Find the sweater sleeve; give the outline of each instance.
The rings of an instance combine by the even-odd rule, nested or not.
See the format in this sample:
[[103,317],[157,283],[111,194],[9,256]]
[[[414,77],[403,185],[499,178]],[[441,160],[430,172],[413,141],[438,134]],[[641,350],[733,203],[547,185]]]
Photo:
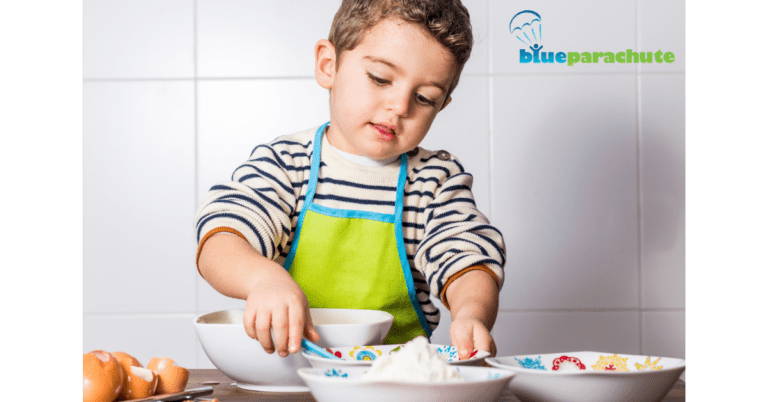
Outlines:
[[440,298],[444,305],[449,306],[445,297],[445,291],[452,281],[472,269],[479,269],[491,274],[500,289],[503,283],[506,250],[501,231],[490,225],[487,218],[477,209],[471,189],[473,179],[471,174],[464,172],[459,163],[454,160],[449,169],[450,175],[440,184],[435,193],[435,197],[428,205],[424,236],[417,249],[415,260],[424,273],[433,296]]
[[[297,169],[292,166],[294,155],[286,151],[282,151],[273,144],[256,146],[248,160],[235,170],[230,181],[217,184],[210,189],[196,215],[197,240],[198,244],[197,259],[204,243],[211,235],[221,232],[233,233],[245,239],[256,251],[273,260],[287,247],[291,232],[291,218],[296,208],[301,187],[301,180],[297,175]],[[292,184],[296,181],[300,182],[297,188]]]

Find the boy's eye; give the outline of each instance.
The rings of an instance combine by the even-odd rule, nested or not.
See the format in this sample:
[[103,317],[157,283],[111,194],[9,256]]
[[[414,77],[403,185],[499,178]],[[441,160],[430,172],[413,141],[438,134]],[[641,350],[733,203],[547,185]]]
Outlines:
[[418,99],[420,103],[431,106],[435,106],[436,104],[436,102],[429,99],[419,94],[417,94],[417,99]]
[[385,85],[390,83],[390,81],[385,79],[380,78],[372,74],[368,73],[368,75],[371,80],[378,85]]

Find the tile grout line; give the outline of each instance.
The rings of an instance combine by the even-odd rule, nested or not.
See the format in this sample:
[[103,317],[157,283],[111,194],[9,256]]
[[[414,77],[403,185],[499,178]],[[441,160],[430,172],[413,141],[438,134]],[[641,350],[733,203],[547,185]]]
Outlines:
[[[173,77],[148,77],[128,78],[124,77],[90,78],[83,78],[83,82],[130,82],[153,81],[226,81],[249,80],[255,81],[272,80],[311,80],[315,77],[307,76],[251,76],[229,77],[198,77],[195,71],[195,76],[183,78]],[[685,75],[685,71],[635,71],[631,72],[575,72],[561,73],[557,72],[537,73],[470,73],[462,74],[463,77],[481,77],[485,76],[494,77],[545,76],[586,76],[593,75],[597,76],[618,75]],[[489,62],[493,59],[489,51]]]
[[685,309],[675,308],[651,308],[647,309],[629,308],[574,308],[568,309],[564,308],[562,309],[555,308],[551,309],[499,309],[499,313],[579,313],[604,313],[619,312],[658,313],[674,313],[685,312]]
[[[193,187],[194,191],[194,211],[196,211],[199,203],[198,196],[199,191],[198,187],[199,177],[199,149],[198,126],[198,91],[197,68],[197,0],[193,0],[193,74],[195,78],[193,83],[194,103],[193,108],[194,120],[193,124],[194,128],[194,132],[193,136],[194,142],[194,183]],[[193,280],[194,292],[194,308],[195,314],[199,314],[199,289],[196,269],[193,275],[195,275]],[[197,363],[197,352],[195,352],[196,365]]]
[[[639,323],[638,334],[639,348],[641,355],[644,349],[643,344],[643,291],[642,274],[643,262],[642,258],[643,248],[642,191],[643,188],[642,183],[642,158],[641,137],[642,133],[641,112],[641,84],[640,65],[636,65],[636,78],[635,82],[636,88],[636,149],[637,205],[638,237],[638,269],[637,273],[638,277],[638,301],[639,311],[638,315]],[[640,0],[635,0],[636,16],[635,22],[636,24],[636,48],[640,50]]]
[[494,205],[495,203],[494,198],[495,192],[493,180],[495,176],[494,171],[494,164],[493,147],[494,143],[493,110],[493,81],[491,72],[492,58],[492,45],[493,37],[490,25],[490,0],[486,0],[486,21],[488,29],[488,55],[487,60],[488,64],[486,70],[488,73],[487,81],[488,89],[488,133],[489,139],[488,152],[489,156],[488,158],[489,168],[488,172],[489,186],[489,208],[488,215],[491,222],[495,221],[494,211],[495,211]]

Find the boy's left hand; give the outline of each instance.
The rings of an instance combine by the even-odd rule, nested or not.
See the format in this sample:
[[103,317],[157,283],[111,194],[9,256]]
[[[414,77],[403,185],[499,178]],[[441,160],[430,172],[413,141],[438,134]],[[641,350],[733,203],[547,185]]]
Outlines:
[[471,318],[458,318],[451,322],[449,331],[452,345],[456,346],[460,359],[467,359],[475,349],[489,352],[491,356],[495,356],[497,351],[495,343],[489,331],[479,319]]

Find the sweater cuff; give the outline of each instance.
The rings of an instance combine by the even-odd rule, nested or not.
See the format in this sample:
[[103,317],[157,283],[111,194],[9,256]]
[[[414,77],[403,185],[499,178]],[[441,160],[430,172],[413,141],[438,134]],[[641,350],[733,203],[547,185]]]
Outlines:
[[448,287],[457,279],[461,276],[468,272],[475,270],[479,270],[487,273],[495,280],[498,290],[500,290],[501,286],[500,280],[497,276],[491,269],[484,265],[476,265],[465,268],[458,272],[452,275],[447,281],[444,286],[441,294],[440,299],[444,306],[450,311],[450,308],[446,296]]
[[199,260],[202,248],[204,244],[209,238],[215,234],[220,233],[230,233],[236,235],[246,241],[245,236],[235,229],[228,227],[218,227],[206,233],[200,241],[198,246],[196,258],[196,263],[198,274],[202,277],[199,266]]

